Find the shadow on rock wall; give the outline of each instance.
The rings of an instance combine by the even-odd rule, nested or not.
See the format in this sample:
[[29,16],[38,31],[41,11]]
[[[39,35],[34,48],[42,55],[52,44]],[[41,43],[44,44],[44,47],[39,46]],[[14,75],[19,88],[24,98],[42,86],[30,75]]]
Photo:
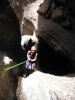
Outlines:
[[39,47],[38,56],[38,60],[40,68],[41,71],[45,73],[48,73],[56,75],[62,75],[69,74],[75,72],[74,68],[73,70],[74,67],[72,63],[70,58],[69,58],[67,54],[65,54],[61,51],[57,51],[52,48],[41,38],[39,38]]
[[[11,66],[21,62],[25,60],[26,58],[25,59],[26,55],[26,52],[21,49],[21,35],[20,31],[18,17],[17,19],[16,15],[13,10],[10,6],[10,2],[9,4],[8,0],[0,0],[0,70],[3,69],[7,68]],[[16,96],[15,94],[17,86],[17,82],[18,76],[22,74],[24,70],[23,67],[24,66],[20,66],[18,67],[13,69],[2,74],[0,72],[0,100],[16,100]],[[3,61],[3,57],[7,57],[5,56],[11,57],[9,58],[13,59],[13,63],[12,64],[4,65]]]
[[[51,73],[53,74],[60,75],[64,74],[71,73],[73,72],[73,68],[75,67],[72,61],[73,59],[75,62],[75,33],[74,35],[75,31],[74,25],[75,27],[74,21],[75,23],[74,13],[70,11],[72,10],[70,6],[67,4],[70,4],[66,2],[66,0],[62,1],[64,0],[55,0],[57,1],[51,0],[45,0],[43,4],[42,3],[38,11],[39,16],[38,17],[38,29],[37,36],[42,38],[41,39],[39,42],[40,43],[39,46],[39,55],[38,60],[39,58],[39,64],[41,68],[42,71],[45,72]],[[75,70],[74,71],[75,73]]]
[[9,2],[6,0],[5,1],[1,0],[0,1],[0,49],[12,51],[12,52],[21,47],[20,43],[21,41],[21,35],[19,26],[19,22],[14,12],[10,6]]

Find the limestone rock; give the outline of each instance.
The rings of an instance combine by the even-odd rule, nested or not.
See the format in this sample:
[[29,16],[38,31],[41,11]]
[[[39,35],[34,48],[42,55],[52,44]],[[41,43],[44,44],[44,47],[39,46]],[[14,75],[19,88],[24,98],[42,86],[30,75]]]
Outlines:
[[[38,58],[40,59],[39,62],[40,67],[46,68],[43,70],[51,73],[56,72],[53,74],[57,74],[58,76],[58,71],[60,75],[62,71],[64,73],[74,71],[75,73],[75,67],[74,69],[75,64],[75,45],[75,27],[74,29],[75,23],[75,19],[73,13],[71,13],[70,8],[67,4],[66,0],[53,0],[49,5],[47,4],[52,0],[43,1],[45,0],[37,0],[33,3],[31,3],[25,6],[24,9],[23,18],[22,22],[23,22],[22,26],[24,26],[21,28],[25,28],[25,26],[27,30],[31,30],[32,28],[32,31],[25,31],[27,32],[21,31],[28,34],[33,33],[34,29],[36,30],[35,32],[37,37],[41,39],[38,39],[43,42],[42,45],[39,41],[39,44],[41,44],[39,50]],[[41,12],[47,10],[43,7],[45,6],[49,7],[49,8],[45,14],[41,14],[36,11],[40,10]],[[45,66],[50,65],[50,68],[49,68]],[[67,58],[70,58],[70,60],[67,60]],[[30,21],[30,24],[26,24],[29,23]],[[55,57],[56,59],[56,60],[54,59]],[[63,59],[66,58],[66,60]],[[70,62],[70,64],[67,63]],[[46,1],[47,3],[45,3]],[[72,66],[73,64],[74,66]],[[48,70],[46,69],[50,69]],[[63,67],[60,67],[61,66]]]
[[[74,39],[75,35],[71,33],[74,33],[75,29],[74,31],[74,24],[73,20],[75,20],[72,15],[71,17],[70,14],[71,13],[68,6],[66,5],[66,1],[62,0],[51,1],[47,0],[47,1],[40,0],[40,3],[39,0],[36,1],[33,3],[31,3],[26,6],[25,6],[24,10],[23,17],[24,20],[28,20],[32,23],[34,27],[37,31],[36,30],[36,35],[44,39],[46,43],[56,51],[63,51],[61,52],[66,53],[67,51],[68,56],[71,56],[72,54],[72,58],[75,59],[74,56],[75,56],[74,47],[75,41]],[[51,5],[50,9],[48,9],[47,14],[50,10],[51,12],[51,18],[46,18],[46,16],[45,18],[46,14],[45,15],[41,15],[38,13],[37,12],[40,8],[41,10],[43,5],[43,9],[46,10],[44,7],[44,5],[48,6],[49,1],[50,2],[51,2],[50,6]],[[70,22],[69,18],[72,18],[72,21]],[[33,27],[32,30],[33,31],[34,31]],[[31,24],[29,27],[32,26]],[[23,19],[22,21],[24,22]],[[72,25],[73,23],[73,27]],[[71,29],[72,27],[72,31]],[[48,3],[45,3],[46,2]],[[26,26],[26,23],[25,24]]]
[[55,9],[52,13],[52,17],[51,15],[52,19],[53,20],[59,22],[58,19],[63,16],[63,14],[62,10],[57,8],[58,9]]
[[[31,3],[24,7],[24,13],[23,13],[23,18],[22,21],[24,21],[25,19],[28,20],[33,23],[33,25],[35,27],[35,29],[38,29],[38,14],[37,11],[39,8],[40,5],[44,2],[44,0],[36,0],[34,3]],[[24,24],[22,24],[22,26],[21,27],[24,28],[22,27]],[[34,8],[35,8],[35,9]],[[22,22],[23,23],[23,22]],[[26,25],[26,24],[25,25]]]
[[38,10],[39,13],[44,14],[47,12],[50,6],[53,1],[54,0],[43,0],[45,1],[41,4],[39,9]]
[[[74,46],[75,40],[74,39],[75,35],[71,33],[73,32],[71,31],[69,31],[63,28],[58,24],[52,21],[52,20],[47,19],[43,18],[45,17],[39,16],[39,21],[38,26],[39,24],[39,29],[38,27],[39,32],[37,32],[37,36],[41,36],[49,45],[50,47],[51,45],[53,49],[54,46],[54,49],[62,51],[66,51],[66,49],[68,53],[74,53],[72,55],[74,56],[75,55],[74,50]],[[71,51],[72,50],[74,51]]]
[[25,48],[24,47],[26,44],[26,47],[28,43],[31,38],[32,42],[38,44],[38,38],[37,37],[32,35],[33,36],[27,35],[23,35],[21,40],[21,44],[23,48],[24,50]]
[[67,77],[61,77],[48,74],[45,74],[41,72],[36,71],[38,72],[35,72],[28,77],[26,78],[19,78],[19,81],[17,91],[17,96],[18,100],[52,100],[50,99],[55,100],[74,100],[75,98],[75,77],[69,77],[71,78]]

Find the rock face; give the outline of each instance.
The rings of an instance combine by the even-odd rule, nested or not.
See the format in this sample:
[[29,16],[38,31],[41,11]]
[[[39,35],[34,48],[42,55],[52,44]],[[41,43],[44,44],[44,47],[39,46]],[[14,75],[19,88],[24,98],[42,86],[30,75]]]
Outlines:
[[[23,19],[22,19],[21,32],[22,32],[22,34],[28,34],[31,33],[32,36],[34,30],[38,29],[38,13],[37,13],[37,10],[38,10],[41,3],[43,3],[44,0],[35,0],[35,2],[32,3],[30,3],[24,7],[24,12],[23,12]],[[23,29],[28,29],[29,31]],[[35,8],[35,9],[34,9]],[[31,32],[30,31],[31,31]],[[26,33],[27,32],[27,33]]]
[[18,100],[74,100],[75,98],[75,77],[69,77],[71,78],[66,77],[62,77],[46,74],[45,74],[41,72],[37,72],[39,71],[33,73],[33,74],[26,78],[19,78],[19,82],[17,90],[17,96]]
[[[28,20],[23,19],[23,17],[24,7],[25,7],[29,4],[33,3],[37,0],[8,0],[10,3],[11,8],[12,7],[15,12],[17,17],[18,17],[20,25],[21,33],[22,35],[26,35],[24,34],[28,35],[29,34],[30,35],[31,34],[32,36],[33,32],[34,28],[35,29],[32,23]],[[22,22],[22,20],[23,20],[23,21]],[[25,24],[27,25],[24,25]]]
[[[25,60],[25,52],[26,51],[22,52],[23,50],[21,48],[21,33],[20,31],[18,18],[17,18],[15,13],[11,7],[10,6],[10,2],[9,4],[8,0],[0,0],[0,71],[3,69],[10,67],[13,65],[14,65]],[[21,69],[24,67],[18,67],[4,73],[2,73],[0,72],[0,100],[16,100],[16,95],[15,95],[17,84],[17,82],[18,76],[22,74],[24,70],[25,69]],[[7,58],[9,57],[12,59]],[[4,63],[5,61],[5,65]]]
[[[16,0],[18,1],[14,0],[14,1],[12,0],[8,0],[10,1],[10,5],[14,8],[14,12],[15,11],[18,18],[19,18],[21,30],[21,34],[23,35],[27,34],[26,35],[30,34],[32,35],[34,30],[37,30],[37,36],[42,37],[47,44],[57,52],[60,51],[62,51],[62,53],[66,53],[67,51],[67,55],[74,60],[75,60],[75,53],[74,49],[75,39],[74,41],[75,35],[75,30],[74,26],[75,27],[74,8],[74,4],[75,2],[72,0],[73,1],[63,0],[33,0],[29,1],[25,0],[26,1],[22,0]],[[19,11],[20,13],[20,14],[18,13]]]
[[[21,44],[24,50],[28,51],[31,47],[31,46],[35,44],[35,43],[38,44],[38,38],[36,36],[24,35],[23,35],[21,39]],[[30,43],[30,44],[29,45],[29,43]]]
[[19,66],[7,71],[2,73],[1,70],[11,67],[21,62],[23,61],[20,61],[18,62],[14,59],[11,58],[15,55],[12,55],[5,52],[0,51],[0,100],[17,100],[16,97],[15,92],[16,94],[17,85],[18,81],[18,77],[22,75],[23,74],[25,69],[24,68],[23,64]]
[[[10,58],[15,58],[13,62],[14,63],[16,63],[16,59],[19,63],[19,61],[24,61],[26,58],[26,52],[21,49],[21,34],[24,35],[33,35],[34,30],[39,39],[39,44],[38,61],[41,68],[41,71],[46,72],[52,73],[53,74],[60,75],[72,72],[74,71],[75,73],[75,9],[74,11],[75,5],[75,1],[73,0],[69,1],[71,0],[0,0],[0,56],[1,62],[0,69],[6,68],[14,64],[4,65],[3,60],[3,56],[6,56],[9,51],[12,53],[13,53],[13,57]],[[19,67],[21,68],[14,69],[4,74],[0,74],[0,92],[0,100],[16,100],[15,91],[16,91],[17,81],[17,75],[21,73],[22,74],[23,67]],[[52,100],[54,96],[55,100],[57,97],[61,98],[60,95],[58,97],[58,92],[53,91],[52,98]],[[69,96],[67,97],[66,97],[67,93],[66,95],[67,92],[62,94],[65,95],[64,100],[65,98],[69,98],[65,100],[70,100],[70,98]],[[70,79],[70,82],[74,82],[75,81]],[[63,83],[63,88],[66,88],[64,87],[65,83]],[[54,84],[52,83],[54,87],[56,85]],[[64,80],[62,77],[60,80],[61,82],[61,79]],[[5,51],[5,53],[4,53],[1,51]],[[68,89],[67,91],[71,91],[67,88]],[[71,94],[72,98],[74,97]],[[19,24],[20,22],[20,26],[19,28]],[[57,85],[59,88],[60,86]],[[13,8],[13,9],[11,8],[12,6]],[[59,83],[58,80],[57,83]],[[42,98],[44,99],[45,98],[41,97]],[[72,89],[71,92],[72,94]],[[15,14],[16,12],[16,16]],[[20,31],[21,29],[21,33]]]
[[[38,11],[39,16],[38,17],[38,32],[36,32],[39,37],[43,38],[44,41],[50,46],[49,51],[51,52],[48,52],[48,56],[46,58],[49,60],[43,59],[42,60],[42,56],[40,60],[41,60],[40,64],[44,65],[45,69],[47,68],[46,66],[48,66],[50,66],[50,68],[48,68],[51,72],[49,73],[59,74],[65,71],[66,71],[66,73],[73,69],[74,73],[75,71],[75,66],[74,62],[75,58],[75,52],[74,48],[75,49],[74,45],[75,43],[75,38],[74,40],[75,36],[75,31],[74,26],[75,26],[74,22],[75,24],[74,12],[72,12],[73,10],[71,6],[72,5],[72,1],[70,6],[69,1],[65,0],[54,0],[56,1],[49,0],[52,1],[49,5],[47,10],[44,13],[43,10],[44,12],[43,5],[46,3],[43,3],[40,7]],[[68,62],[66,61],[71,62],[70,66],[68,65],[68,67],[63,67],[66,66],[67,66]],[[67,62],[64,62],[65,57],[67,57],[66,59],[65,61]],[[42,50],[47,51],[43,49],[41,49],[43,50],[39,49],[42,51]],[[42,64],[45,62],[45,61],[47,62],[44,64]],[[67,59],[68,58],[70,58],[70,60]],[[72,63],[74,66],[71,65]],[[44,45],[43,47],[45,48]],[[55,58],[56,60],[53,59]],[[62,61],[63,58],[63,63]],[[40,54],[42,54],[41,52]],[[51,59],[50,57],[51,55]],[[61,61],[61,65],[60,63]],[[45,64],[47,65],[45,66]]]
[[15,61],[10,59],[11,58],[7,59],[8,55],[6,52],[0,52],[0,100],[7,100],[5,99],[10,100],[16,100],[16,96],[15,93],[17,85],[18,69],[19,68],[16,68],[12,70],[7,71],[3,73],[1,73],[1,69],[2,70],[16,64],[16,62]]
[[21,47],[20,41],[21,43],[21,35],[19,26],[19,22],[14,12],[10,6],[9,2],[7,0],[3,1],[5,0],[0,0],[0,49],[5,50],[14,51],[19,48]]
[[[71,59],[71,56],[74,61],[75,59],[75,53],[74,49],[75,39],[74,41],[75,35],[75,30],[74,25],[75,27],[74,9],[74,1],[60,0],[33,0],[29,1],[29,2],[25,0],[26,1],[22,0],[23,1],[16,0],[18,1],[14,0],[14,1],[12,0],[8,0],[10,1],[10,5],[14,8],[14,10],[16,13],[17,17],[18,17],[20,22],[21,34],[23,35],[27,34],[26,35],[30,34],[32,35],[34,30],[36,30],[37,36],[42,37],[47,44],[57,52],[60,51],[62,51],[62,53],[66,53],[67,51],[67,55],[70,56]],[[20,12],[20,16],[19,14],[18,12]]]
[[[42,58],[40,55],[39,62],[40,60],[39,64],[41,68],[41,64],[42,65],[46,67],[48,66],[46,65],[50,65],[50,70],[53,70],[49,73],[59,74],[62,73],[61,70],[62,69],[64,69],[63,72],[64,74],[64,70],[66,73],[68,69],[69,71],[67,72],[70,72],[71,69],[75,71],[75,67],[74,69],[75,63],[75,46],[74,48],[75,40],[75,27],[75,22],[74,13],[73,9],[74,7],[75,6],[71,7],[73,2],[70,1],[68,2],[67,0],[36,0],[35,2],[28,4],[24,7],[24,10],[22,22],[22,31],[25,35],[26,33],[28,34],[32,33],[35,29],[36,30],[36,34],[39,39],[41,39],[44,48],[47,48],[49,54],[48,58],[47,57],[44,60],[45,56],[42,55],[42,52],[46,55],[46,52],[46,51],[40,48],[41,46],[39,47],[40,49],[39,54],[43,56]],[[66,61],[64,61],[64,65],[62,60],[63,58],[66,58]],[[23,28],[26,28],[27,30],[27,33],[26,31],[25,33]],[[45,64],[43,64],[45,61],[46,60],[47,59],[48,59],[48,63],[47,61]],[[45,43],[49,45],[49,47],[45,45]],[[70,67],[65,67],[63,66],[67,66],[70,65]],[[28,31],[29,30],[31,30],[32,28],[32,32]],[[70,64],[69,64],[65,62],[70,62]],[[62,67],[60,70],[60,66],[62,66]],[[39,44],[41,44],[40,41]],[[53,59],[56,58],[56,60]],[[70,2],[71,2],[71,6],[70,3]],[[51,64],[49,63],[52,62]],[[62,62],[63,63],[59,63],[61,62]],[[58,68],[56,67],[59,66]],[[51,59],[50,57],[51,55]],[[59,69],[59,73],[58,71]],[[56,71],[58,72],[55,72]]]
[[65,53],[66,52],[70,55],[68,56],[72,56],[74,60],[75,51],[74,53],[74,49],[75,39],[74,41],[75,36],[74,31],[75,33],[74,27],[74,23],[73,21],[75,20],[73,14],[70,10],[70,8],[67,3],[66,0],[62,1],[64,0],[57,0],[55,1],[49,0],[52,1],[49,5],[48,9],[44,12],[42,11],[44,11],[43,6],[46,3],[43,3],[40,7],[38,11],[39,14],[38,19],[38,30],[40,31],[39,34],[36,35],[41,35],[45,41],[49,44],[50,47],[53,46],[51,47],[55,49],[53,50],[60,51],[61,51]]

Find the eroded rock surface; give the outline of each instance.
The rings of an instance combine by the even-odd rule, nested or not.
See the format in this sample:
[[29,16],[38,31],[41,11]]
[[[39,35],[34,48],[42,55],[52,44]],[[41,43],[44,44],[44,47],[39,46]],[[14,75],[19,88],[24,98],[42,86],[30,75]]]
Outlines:
[[[19,21],[18,18],[17,18],[15,13],[11,7],[9,2],[7,1],[9,0],[0,0],[0,100],[16,100],[16,96],[15,93],[17,85],[17,79],[19,74],[20,76],[20,71],[22,75],[22,70],[23,66],[20,70],[19,68],[21,67],[17,68],[15,68],[11,70],[4,73],[1,73],[1,69],[2,70],[18,63],[21,61],[21,62],[25,60],[25,59],[24,57],[23,59],[23,55],[21,47],[21,34],[19,25]],[[25,54],[24,56],[25,58]]]
[[[10,1],[10,5],[8,1],[8,0],[0,0],[0,42],[0,49],[2,50],[15,52],[15,55],[12,56],[14,56],[20,61],[25,60],[25,58],[22,58],[25,53],[24,51],[22,55],[21,54],[21,35],[33,35],[33,31],[35,31],[37,36],[41,39],[42,43],[40,43],[39,54],[39,63],[42,68],[46,70],[43,71],[48,72],[54,74],[58,74],[60,75],[68,72],[75,71],[75,67],[73,71],[73,67],[70,64],[70,60],[67,59],[70,58],[72,62],[71,63],[75,65],[75,23],[75,15],[74,6],[75,4],[74,0],[70,1],[70,0],[31,0],[9,0]],[[16,97],[15,96],[16,85],[14,85],[18,83],[11,82],[16,78],[17,75],[16,74],[14,79],[13,77],[14,73],[13,74],[14,70],[12,73],[12,76],[10,72],[6,73],[3,80],[1,74],[1,83],[2,81],[1,88],[1,94],[0,99],[6,99],[6,97],[8,94],[8,100],[15,100]],[[58,93],[60,92],[53,91],[52,98],[55,97],[55,100],[58,96]],[[11,83],[12,84],[10,88],[10,94],[9,91],[7,95],[6,94],[8,89],[8,85],[9,87]],[[67,97],[65,96],[68,95],[63,93],[63,95],[65,95],[64,99],[66,98],[70,98],[65,100],[68,100],[71,98],[69,96]],[[5,82],[8,84],[3,83],[5,78],[6,78]],[[63,88],[65,88],[64,85],[66,83],[63,83]],[[20,73],[21,72],[21,68],[19,68]],[[8,66],[4,66],[5,69]],[[75,80],[73,80],[69,82],[73,82]],[[20,22],[20,27],[19,29],[19,24]],[[74,97],[71,94],[72,98]],[[15,13],[13,12],[14,9]],[[3,66],[0,67],[1,69]],[[13,11],[12,8],[11,7],[13,7]],[[10,77],[11,75],[12,77],[12,78]],[[5,86],[5,87],[2,86],[6,85]],[[5,97],[2,96],[6,95],[5,96]],[[20,31],[21,28],[21,33]],[[57,86],[59,87],[58,84]],[[16,12],[16,16],[15,14]],[[18,16],[18,20],[17,18]],[[19,22],[18,21],[19,18]],[[47,55],[46,53],[47,51]],[[7,79],[9,78],[9,80]],[[55,85],[54,83],[53,85]],[[12,89],[13,87],[13,91]],[[35,100],[37,100],[36,98]],[[63,81],[63,78],[62,79]],[[72,91],[71,92],[72,94]],[[44,100],[44,97],[43,99]]]
[[[9,58],[8,54],[5,52],[0,52],[0,100],[7,100],[5,99],[10,100],[16,100],[16,96],[15,93],[17,85],[17,83],[18,79],[17,81],[18,73],[18,68],[17,68],[10,70],[9,70],[5,72],[1,72],[1,70],[5,70],[4,69],[12,66],[16,64],[16,62],[11,58]],[[6,59],[7,58],[9,59]]]
[[[27,34],[31,34],[32,36],[33,32],[35,30],[36,35],[40,38],[41,37],[41,39],[43,39],[44,40],[43,45],[44,45],[44,43],[47,43],[49,45],[50,48],[49,48],[49,50],[48,50],[48,48],[47,48],[48,52],[50,55],[49,56],[51,56],[51,58],[49,58],[49,59],[47,58],[49,62],[46,62],[45,64],[43,64],[43,61],[45,62],[46,59],[44,60],[43,58],[45,58],[46,57],[41,54],[42,52],[45,52],[43,54],[45,54],[46,52],[45,50],[42,49],[41,51],[42,44],[39,42],[41,44],[40,49],[39,49],[40,51],[39,51],[39,55],[42,55],[43,57],[40,57],[40,63],[42,63],[42,64],[40,64],[40,67],[41,67],[41,65],[43,65],[44,66],[44,65],[50,65],[50,66],[53,66],[50,68],[50,71],[53,68],[53,70],[57,71],[59,69],[59,72],[62,73],[60,72],[61,71],[61,69],[64,69],[63,72],[64,72],[65,69],[63,68],[63,66],[68,66],[69,64],[68,65],[66,64],[67,61],[73,64],[73,65],[75,65],[74,60],[75,60],[75,51],[74,50],[75,39],[74,38],[75,38],[75,34],[74,33],[75,32],[74,26],[75,26],[74,21],[75,20],[74,18],[73,12],[71,12],[70,6],[68,6],[68,3],[65,0],[56,0],[55,2],[54,0],[37,0],[33,2],[28,4],[24,7],[23,18],[22,18],[22,23],[21,23],[21,34],[25,35],[26,34],[27,35]],[[63,61],[60,61],[60,59],[63,59],[63,56],[66,56],[66,58],[70,58],[71,59],[71,61],[70,60],[69,61],[67,60],[63,65]],[[65,67],[67,72],[67,68],[68,68],[68,70],[70,70],[70,68],[72,68],[72,66],[71,67]],[[59,67],[59,68],[56,69],[56,66],[62,66],[62,68]],[[49,51],[50,49],[53,50],[54,53],[52,54],[52,52],[51,51]],[[54,58],[59,59],[55,61]],[[52,61],[52,63],[51,64],[49,63],[50,62]],[[57,58],[55,57],[56,56],[60,58]],[[60,65],[59,62],[62,62]],[[56,64],[54,65],[54,63]],[[58,72],[57,72],[58,75]],[[55,54],[55,56],[54,55]],[[63,55],[61,56],[61,55]],[[49,59],[51,59],[49,60]],[[51,65],[51,64],[53,64]],[[71,72],[69,71],[69,72]],[[34,8],[35,8],[35,9]],[[51,52],[51,53],[50,52]],[[61,58],[60,57],[61,57]],[[46,66],[45,66],[46,67]],[[60,69],[59,69],[60,68]],[[75,70],[75,69],[74,69]]]
[[17,96],[18,100],[52,100],[50,99],[55,100],[74,100],[75,98],[75,77],[69,77],[71,78],[67,77],[62,77],[46,74],[45,74],[41,72],[37,71],[38,72],[35,72],[28,77],[26,78],[19,78],[19,81],[17,91]]
[[[24,7],[24,11],[23,15],[22,25],[24,28],[27,27],[27,29],[31,30],[32,24],[34,25],[34,28],[32,28],[32,31],[37,30],[36,32],[38,37],[39,36],[42,37],[45,41],[46,42],[50,45],[48,46],[52,46],[52,49],[54,45],[56,48],[53,49],[62,50],[60,51],[64,52],[64,51],[68,52],[69,55],[72,55],[73,58],[75,54],[74,51],[74,43],[75,45],[74,36],[75,38],[74,31],[75,31],[74,28],[74,23],[73,21],[75,20],[73,14],[70,10],[70,6],[67,5],[70,4],[65,1],[67,0],[60,0],[62,1],[58,0],[54,1],[55,0],[37,0],[34,2],[29,4]],[[29,22],[33,23],[28,25],[25,24],[27,23]],[[23,34],[24,33],[24,29],[22,29]],[[24,22],[25,20],[25,23],[23,23]]]

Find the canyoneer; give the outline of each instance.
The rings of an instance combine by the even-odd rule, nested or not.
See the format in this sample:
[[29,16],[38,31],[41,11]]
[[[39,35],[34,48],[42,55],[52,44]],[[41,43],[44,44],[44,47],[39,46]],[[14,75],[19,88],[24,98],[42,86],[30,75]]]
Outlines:
[[34,68],[36,64],[37,56],[38,55],[37,50],[37,45],[33,45],[29,51],[27,53],[27,58],[25,71],[25,75],[27,76],[32,73],[34,72]]

